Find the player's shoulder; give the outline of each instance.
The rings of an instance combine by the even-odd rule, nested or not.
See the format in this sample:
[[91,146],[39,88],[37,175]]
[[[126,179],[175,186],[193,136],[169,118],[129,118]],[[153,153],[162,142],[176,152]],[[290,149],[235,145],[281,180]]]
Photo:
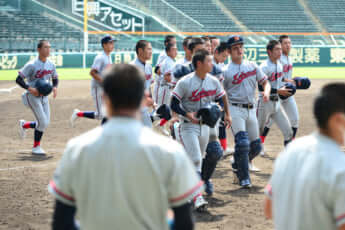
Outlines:
[[260,65],[261,68],[266,67],[270,66],[269,65],[269,60],[267,59],[263,61]]
[[53,61],[49,59],[47,59],[46,64],[47,64],[52,67],[55,68],[56,67]]
[[102,133],[102,127],[97,127],[72,139],[68,142],[66,148],[66,153],[71,154],[70,158],[72,159],[76,159],[80,157],[80,155],[86,148],[94,143],[98,140]]
[[206,78],[209,80],[207,81],[215,82],[219,82],[218,78],[213,75],[209,73],[207,73]]

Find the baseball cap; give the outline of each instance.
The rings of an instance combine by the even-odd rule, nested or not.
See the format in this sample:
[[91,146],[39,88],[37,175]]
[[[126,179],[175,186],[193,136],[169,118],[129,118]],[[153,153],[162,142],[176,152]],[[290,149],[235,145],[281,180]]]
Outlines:
[[243,38],[241,36],[235,35],[231,35],[233,36],[230,36],[227,42],[227,45],[229,48],[234,45],[239,44],[244,44]]
[[114,39],[110,36],[108,35],[104,37],[103,37],[101,41],[101,44],[104,44],[112,41],[116,41],[116,39]]

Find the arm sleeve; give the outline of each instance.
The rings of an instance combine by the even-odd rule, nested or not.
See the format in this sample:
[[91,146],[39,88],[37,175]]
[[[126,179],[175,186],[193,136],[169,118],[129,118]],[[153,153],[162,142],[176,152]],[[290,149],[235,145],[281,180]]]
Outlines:
[[216,98],[214,99],[219,100],[221,98],[225,95],[225,93],[224,89],[219,80],[217,80],[216,83],[217,90],[216,93]]
[[53,87],[57,87],[58,85],[58,78],[53,78],[52,80],[53,84]]
[[63,203],[58,200],[56,200],[55,205],[52,224],[52,229],[55,230],[77,230],[76,226],[75,225],[74,219],[76,211],[76,208],[72,206],[67,205]]
[[76,151],[76,147],[74,147],[73,142],[70,141],[67,145],[66,149],[61,160],[58,165],[53,177],[48,186],[48,191],[58,200],[67,205],[75,206],[75,202],[73,188],[73,183],[72,183],[74,172],[74,165],[75,159],[72,159],[72,155]]
[[178,82],[172,93],[172,95],[176,97],[179,101],[181,101],[185,94],[185,89],[184,84],[185,84],[183,80],[182,80],[178,81]]
[[181,108],[179,99],[177,99],[177,97],[173,95],[171,98],[171,104],[170,106],[173,111],[181,115],[186,116],[186,111],[185,111]]
[[20,86],[25,89],[28,89],[29,87],[26,83],[24,79],[24,78],[19,75],[18,75],[16,79],[16,83]]
[[261,68],[255,63],[252,64],[254,65],[256,72],[256,79],[259,84],[262,84],[266,79],[267,81],[267,77]]
[[58,76],[55,65],[54,66],[54,67],[52,75],[52,79],[57,79],[58,77]]
[[174,230],[190,230],[194,228],[194,223],[192,215],[192,210],[191,203],[188,202],[180,206],[173,208],[174,214]]
[[32,76],[34,72],[34,68],[32,64],[31,63],[27,63],[18,73],[23,79],[28,78]]
[[103,65],[102,58],[101,58],[98,56],[97,56],[94,61],[91,67],[91,69],[93,69],[97,71],[99,75],[101,73],[102,65]]
[[167,186],[168,195],[170,206],[174,208],[186,203],[192,199],[193,197],[201,192],[203,187],[203,183],[200,178],[196,171],[194,166],[190,159],[189,159],[182,146],[179,146],[178,149],[174,155],[173,162],[173,166],[171,170],[169,182]]

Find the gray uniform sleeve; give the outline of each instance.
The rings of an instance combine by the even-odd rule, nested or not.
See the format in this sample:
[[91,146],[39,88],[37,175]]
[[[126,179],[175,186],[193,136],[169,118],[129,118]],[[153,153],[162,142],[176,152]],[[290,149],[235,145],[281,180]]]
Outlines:
[[102,58],[99,56],[97,56],[94,61],[92,66],[91,69],[93,69],[97,70],[97,71],[100,75],[102,68],[103,70],[103,63],[104,65]]
[[267,77],[266,75],[260,67],[255,63],[253,63],[254,66],[256,70],[256,79],[259,84],[262,84],[266,79],[267,81]]
[[72,180],[74,173],[73,174],[74,168],[74,163],[75,159],[72,159],[73,154],[76,149],[71,142],[69,142],[61,159],[55,172],[53,178],[48,185],[48,189],[51,194],[55,196],[55,198],[63,203],[71,206],[75,206],[75,202],[74,195],[72,187]]
[[225,92],[222,85],[221,85],[220,81],[217,80],[215,83],[217,88],[216,95],[216,100],[217,100],[224,96],[225,94]]
[[182,100],[183,96],[184,97],[186,93],[185,85],[185,81],[183,80],[179,80],[177,84],[172,93],[172,95],[176,97],[178,100]]
[[168,185],[168,194],[169,202],[171,207],[177,207],[182,205],[193,199],[193,197],[201,192],[203,185],[203,183],[197,174],[194,166],[182,147],[180,145],[178,151],[173,155],[174,159],[172,171]]
[[24,65],[24,67],[20,70],[18,74],[25,79],[25,78],[28,79],[34,74],[34,65],[33,67],[32,63],[28,63]]

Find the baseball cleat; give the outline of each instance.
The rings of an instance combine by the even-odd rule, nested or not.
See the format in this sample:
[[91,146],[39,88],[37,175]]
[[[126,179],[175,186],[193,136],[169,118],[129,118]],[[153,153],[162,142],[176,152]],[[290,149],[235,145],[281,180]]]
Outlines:
[[265,152],[264,147],[262,144],[262,149],[260,153],[260,156],[265,156]]
[[23,128],[25,127],[23,127],[25,123],[25,120],[19,120],[19,127],[20,125],[19,130],[19,134],[21,139],[24,139],[26,135],[26,129]]
[[248,164],[249,170],[249,171],[254,172],[258,172],[262,171],[253,164],[254,163],[250,163]]
[[194,201],[194,208],[195,210],[200,212],[208,210],[207,209],[208,202],[204,199],[202,195],[200,195],[196,197]]
[[210,180],[206,180],[208,181],[205,181],[205,191],[208,196],[212,196],[213,195],[213,191],[214,191],[212,182]]
[[240,186],[243,188],[251,188],[252,187],[251,183],[249,179],[245,179],[240,181]]
[[37,155],[44,155],[47,153],[39,146],[35,146],[37,147],[33,147],[32,150],[32,154]]
[[74,110],[70,119],[70,123],[71,127],[74,127],[74,123],[78,117],[78,115],[77,114],[81,111],[77,109],[74,109]]
[[159,126],[157,127],[160,132],[164,135],[166,136],[170,136],[170,133],[166,130],[164,126]]

